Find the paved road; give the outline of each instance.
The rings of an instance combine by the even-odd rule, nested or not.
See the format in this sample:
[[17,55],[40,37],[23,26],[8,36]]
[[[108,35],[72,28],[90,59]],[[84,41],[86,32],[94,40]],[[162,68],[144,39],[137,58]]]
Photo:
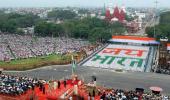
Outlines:
[[[110,70],[93,68],[89,67],[78,67],[77,69],[77,73],[79,76],[79,77],[84,79],[86,81],[84,82],[89,82],[91,80],[91,76],[93,75],[97,76],[97,81],[98,85],[103,85],[109,87],[119,88],[126,89],[133,89],[136,87],[142,87],[146,89],[147,89],[151,86],[159,86],[163,88],[163,93],[170,94],[170,76],[152,73],[133,72],[121,73],[114,72]],[[43,79],[47,80],[54,79],[60,79],[67,76],[71,75],[71,66],[57,66],[53,65],[55,66],[50,66],[37,69],[23,72],[4,72],[6,73],[14,75],[25,76],[34,77]]]
[[151,21],[147,22],[146,23],[146,24],[142,29],[135,33],[137,35],[145,36],[146,35],[145,32],[146,27],[152,27],[159,24],[160,17],[156,17],[158,18],[153,18],[149,20]]

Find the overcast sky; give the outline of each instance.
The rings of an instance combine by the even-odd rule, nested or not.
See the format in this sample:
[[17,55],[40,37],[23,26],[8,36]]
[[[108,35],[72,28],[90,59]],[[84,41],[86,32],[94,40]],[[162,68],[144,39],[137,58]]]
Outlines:
[[[80,7],[102,7],[104,4],[109,5],[109,3],[112,3],[113,5],[117,4],[121,5],[124,4],[125,6],[132,7],[154,7],[155,3],[154,5],[155,0],[0,0],[0,7],[61,7],[65,6]],[[170,0],[158,0],[159,4],[158,2],[158,7],[170,7]]]

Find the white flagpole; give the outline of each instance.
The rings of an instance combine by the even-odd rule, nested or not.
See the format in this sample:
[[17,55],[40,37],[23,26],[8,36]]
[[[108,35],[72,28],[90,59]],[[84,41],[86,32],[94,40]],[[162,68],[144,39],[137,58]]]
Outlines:
[[74,58],[72,54],[72,75],[74,75],[73,66],[74,62]]

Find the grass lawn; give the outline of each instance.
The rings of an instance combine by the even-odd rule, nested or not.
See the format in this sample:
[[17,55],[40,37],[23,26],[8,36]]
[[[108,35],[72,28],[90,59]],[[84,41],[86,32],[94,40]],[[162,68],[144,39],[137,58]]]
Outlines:
[[1,62],[0,60],[0,68],[3,68],[5,70],[26,70],[40,67],[48,65],[56,65],[69,64],[71,61],[71,54],[63,55],[65,56],[53,54],[52,55],[44,56],[33,58],[23,59],[13,60],[9,62]]

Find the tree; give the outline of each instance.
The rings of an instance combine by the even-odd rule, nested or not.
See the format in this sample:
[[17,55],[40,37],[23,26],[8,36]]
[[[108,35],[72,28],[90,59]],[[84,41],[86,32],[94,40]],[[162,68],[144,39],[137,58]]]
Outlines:
[[[160,39],[162,37],[168,37],[169,41],[170,39],[170,28],[169,30],[170,24],[170,12],[164,12],[166,13],[162,13],[160,16],[160,20],[159,24],[155,26],[155,34],[157,39]],[[147,27],[145,31],[148,36],[150,37],[154,37],[154,27]]]
[[119,22],[116,22],[112,23],[109,25],[110,31],[112,34],[113,35],[123,34],[126,30],[126,29],[123,25],[123,24]]
[[17,29],[16,32],[18,34],[23,35],[24,33],[25,32],[21,29]]
[[74,31],[74,37],[77,38],[83,38],[87,39],[88,37],[89,30],[89,26],[86,24],[80,23],[76,25]]
[[30,27],[35,25],[35,23],[36,23],[41,19],[37,16],[32,14],[25,14],[23,15],[15,13],[11,13],[7,14],[3,13],[0,13],[0,30],[4,32],[17,33],[19,33],[15,31],[17,31],[17,28],[21,28]]
[[95,17],[94,18],[86,17],[88,18],[84,18],[82,21],[82,23],[88,24],[90,28],[99,27],[108,27],[109,23],[108,23],[105,21]]
[[95,41],[104,42],[105,40],[109,40],[107,39],[111,37],[111,33],[107,30],[103,29],[105,28],[99,27],[95,27],[97,28],[92,29],[89,34],[89,40],[92,42],[97,42]]
[[52,34],[55,36],[60,36],[58,35],[62,36],[64,35],[63,32],[64,34],[64,30],[61,24],[53,24],[53,26],[51,30]]
[[86,9],[79,9],[78,12],[80,14],[89,14],[89,11]]
[[[164,37],[166,35],[161,31],[163,30],[160,30],[159,26],[155,26],[155,35],[158,40],[159,40],[160,37]],[[154,27],[147,27],[146,30],[145,30],[149,38],[150,37],[154,37]]]
[[133,21],[135,18],[131,16],[126,14],[125,17],[125,21],[126,19],[129,23],[129,21]]
[[47,31],[47,23],[45,22],[40,22],[36,24],[34,28],[35,34],[39,36],[47,36],[46,29]]
[[37,24],[36,24],[34,29],[36,34],[36,35],[41,36],[58,36],[60,33],[60,36],[62,32],[63,33],[64,32],[63,27],[59,24],[49,23],[45,22],[41,22]]
[[154,37],[154,28],[152,27],[146,27],[145,32],[147,33],[148,37]]
[[16,26],[16,22],[14,20],[10,20],[8,21],[7,21],[3,23],[1,28],[2,32],[4,32],[15,33],[17,28]]
[[75,24],[74,21],[72,21],[68,20],[70,21],[65,21],[62,25],[65,35],[69,36],[70,37],[74,37],[74,36],[73,32],[75,28]]
[[48,13],[48,17],[50,18],[62,20],[73,19],[77,16],[75,12],[68,10],[55,10],[57,11],[52,11]]

